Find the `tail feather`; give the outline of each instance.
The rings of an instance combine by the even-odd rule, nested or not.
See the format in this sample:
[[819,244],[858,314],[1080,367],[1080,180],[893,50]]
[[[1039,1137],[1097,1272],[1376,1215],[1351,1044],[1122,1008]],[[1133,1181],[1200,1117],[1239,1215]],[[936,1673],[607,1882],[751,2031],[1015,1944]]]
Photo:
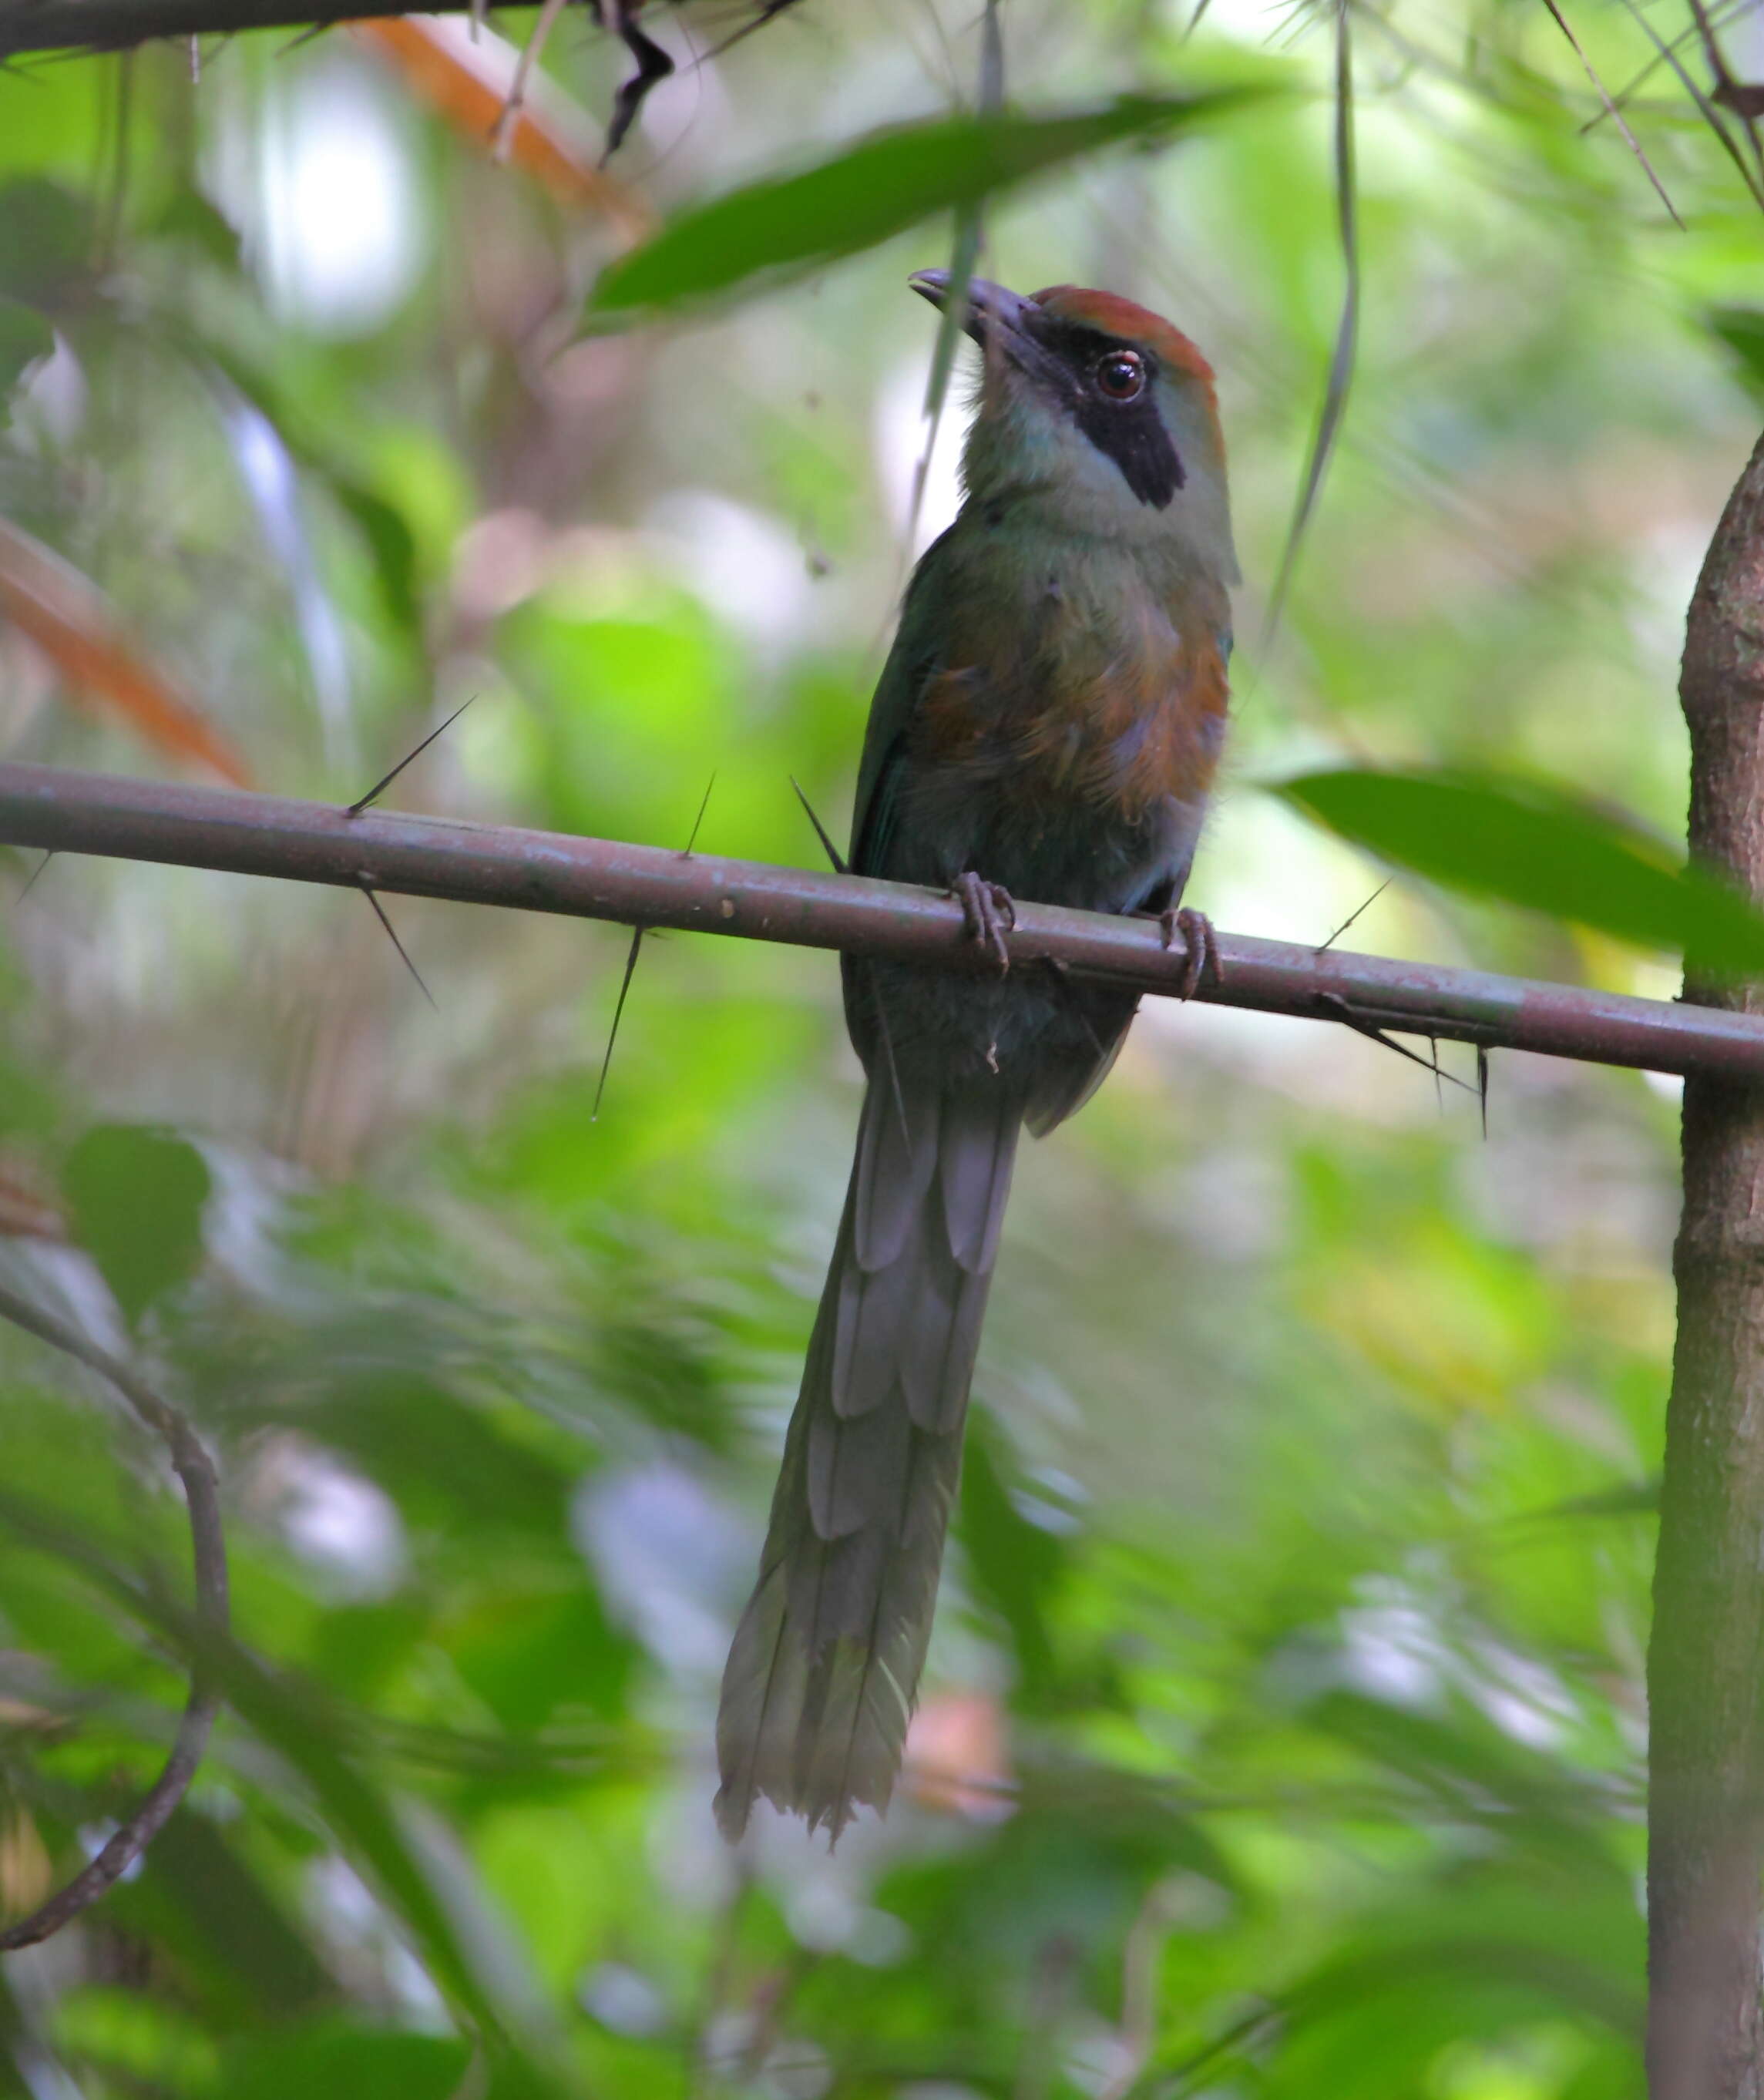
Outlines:
[[970,1274],[990,1273],[994,1264],[1014,1157],[1016,1132],[1021,1119],[1022,1105],[999,1087],[981,1095],[975,1114],[946,1116],[941,1130],[937,1162],[950,1250],[959,1266]]
[[717,1732],[721,1782],[716,1809],[725,1836],[739,1837],[760,1796],[839,1833],[858,1806],[886,1807],[898,1768],[931,1628],[943,1548],[957,1485],[967,1398],[1021,1115],[1021,1105],[1002,1085],[972,1083],[940,1091],[873,1087],[867,1099],[847,1202],[788,1436],[757,1585],[738,1629],[725,1674]]
[[884,1268],[896,1260],[915,1226],[926,1192],[939,1162],[940,1096],[932,1092],[871,1087],[867,1094],[854,1162],[853,1218],[858,1261],[867,1273]]

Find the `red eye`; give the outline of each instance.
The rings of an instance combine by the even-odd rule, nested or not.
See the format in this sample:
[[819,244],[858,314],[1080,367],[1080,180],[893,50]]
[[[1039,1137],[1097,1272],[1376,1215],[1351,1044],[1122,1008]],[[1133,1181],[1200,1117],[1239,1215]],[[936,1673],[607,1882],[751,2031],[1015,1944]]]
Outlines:
[[1116,351],[1105,354],[1096,364],[1094,375],[1098,390],[1109,399],[1118,402],[1129,402],[1139,395],[1146,383],[1143,360],[1132,351]]

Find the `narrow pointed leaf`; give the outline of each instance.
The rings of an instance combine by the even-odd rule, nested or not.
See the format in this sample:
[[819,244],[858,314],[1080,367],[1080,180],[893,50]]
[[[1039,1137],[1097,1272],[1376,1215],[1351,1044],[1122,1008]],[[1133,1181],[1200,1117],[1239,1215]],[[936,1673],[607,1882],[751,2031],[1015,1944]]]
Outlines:
[[590,324],[677,309],[765,279],[804,271],[875,245],[933,213],[967,204],[1112,144],[1165,139],[1242,104],[1259,90],[1238,87],[1176,97],[1124,96],[1093,108],[1039,117],[1010,112],[988,117],[964,116],[897,126],[877,132],[831,159],[793,175],[758,181],[676,218],[650,241],[609,266],[596,285],[587,315]]
[[108,601],[83,575],[21,528],[0,519],[0,615],[29,637],[54,662],[72,693],[123,718],[144,742],[178,761],[198,763],[236,787],[252,785],[244,760],[184,694],[137,651]]

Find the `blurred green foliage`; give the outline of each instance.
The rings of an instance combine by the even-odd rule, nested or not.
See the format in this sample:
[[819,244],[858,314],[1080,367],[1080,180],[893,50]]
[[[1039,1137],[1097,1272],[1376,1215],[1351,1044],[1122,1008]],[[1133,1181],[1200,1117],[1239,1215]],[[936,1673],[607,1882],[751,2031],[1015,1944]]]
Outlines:
[[1700,965],[1741,975],[1764,968],[1764,919],[1745,897],[1699,867],[1685,865],[1661,840],[1563,793],[1532,783],[1433,774],[1339,770],[1299,777],[1284,784],[1284,794],[1347,838],[1403,866],[1458,888],[1575,921],[1643,946],[1691,955]]
[[[628,944],[617,931],[395,902],[431,1012],[360,898],[147,867],[0,858],[0,1272],[149,1368],[219,1455],[233,1561],[236,1643],[201,1648],[230,1703],[192,1796],[132,1876],[69,1934],[0,1967],[0,2087],[39,2096],[670,2095],[1612,2100],[1639,2092],[1642,1679],[1675,1210],[1673,1102],[1641,1077],[1497,1057],[1488,1114],[1347,1031],[1214,1010],[1149,1010],[1099,1101],[1020,1168],[913,1768],[892,1814],[827,1853],[775,1822],[730,1856],[711,1824],[710,1721],[842,1189],[857,1092],[827,959],[716,941],[646,940],[598,1117],[595,1082]],[[902,283],[949,249],[934,184],[810,245],[881,245],[688,326],[579,336],[619,232],[450,130],[373,51],[337,30],[112,57],[34,63],[0,78],[0,512],[103,586],[127,631],[277,791],[351,800],[465,698],[476,702],[391,791],[405,806],[681,844],[723,852],[814,861],[790,775],[836,831],[906,560],[933,318]],[[1014,0],[1003,18],[1014,120],[1198,95],[1281,65],[1285,92],[1225,109],[1167,153],[1076,157],[989,208],[983,267],[1008,283],[1100,282],[1171,314],[1219,367],[1244,559],[1233,769],[1191,894],[1232,929],[1320,942],[1374,889],[1374,865],[1254,783],[1378,767],[1563,784],[1639,821],[1598,843],[1669,887],[1684,790],[1673,668],[1699,555],[1753,436],[1757,213],[1696,109],[1656,67],[1629,117],[1689,230],[1675,230],[1544,11],[1499,0],[1355,13],[1364,314],[1348,418],[1278,638],[1263,622],[1339,312],[1328,34],[1306,14]],[[187,1533],[164,1462],[82,1376],[8,1331],[0,1352],[0,1912],[21,1912],[82,1858],[157,1768],[187,1683]],[[664,223],[822,166],[889,126],[967,139],[978,35],[960,12],[799,7],[658,91],[612,170]],[[1400,878],[1355,924],[1367,947],[1669,994],[1665,965],[1612,939],[1674,932],[1564,901],[1572,840],[1491,881],[1486,810],[1462,831],[1481,901]],[[0,752],[135,771],[170,762],[0,624]],[[550,86],[605,112],[624,55],[568,13],[546,55]],[[1629,15],[1569,11],[1613,87],[1654,56]],[[926,475],[918,545],[950,504],[947,427]],[[684,62],[705,24],[655,21]]]
[[651,319],[760,280],[767,285],[873,246],[931,215],[994,196],[1082,156],[1126,143],[1161,141],[1242,105],[1248,90],[1239,89],[1190,97],[1124,96],[1098,109],[1038,118],[1009,113],[950,118],[889,129],[795,176],[761,181],[682,214],[641,248],[608,266],[597,279],[589,310],[589,322],[637,311]]

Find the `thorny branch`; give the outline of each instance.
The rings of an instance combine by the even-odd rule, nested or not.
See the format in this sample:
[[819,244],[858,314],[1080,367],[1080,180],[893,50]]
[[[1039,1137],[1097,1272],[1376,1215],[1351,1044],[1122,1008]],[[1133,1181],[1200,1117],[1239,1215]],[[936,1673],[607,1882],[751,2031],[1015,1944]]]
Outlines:
[[[20,764],[0,764],[0,843],[585,917],[638,927],[709,932],[968,972],[985,966],[952,898],[907,885],[633,845],[368,810],[359,816],[337,807],[190,785],[133,780]],[[1224,934],[1216,940],[1222,973],[1208,973],[1197,999],[1394,1032],[1666,1072],[1764,1079],[1764,1014],[1683,1004]],[[1165,948],[1156,921],[1021,903],[1006,942],[1010,961],[1179,997],[1188,974],[1184,945]]]
[[[95,1370],[117,1390],[135,1414],[164,1441],[184,1490],[190,1519],[197,1617],[206,1630],[222,1634],[228,1626],[228,1582],[224,1538],[214,1467],[187,1417],[159,1396],[134,1370],[47,1312],[0,1284],[0,1316]],[[185,1796],[204,1753],[221,1700],[198,1665],[170,1752],[158,1778],[128,1818],[83,1869],[29,1916],[0,1930],[0,1952],[19,1950],[50,1938],[108,1891],[144,1851]]]
[[[383,18],[408,11],[408,0],[346,0],[346,4],[299,4],[299,0],[0,0],[0,59],[31,51],[126,47],[152,38],[232,33],[254,29],[298,29],[309,25],[328,27],[342,20]],[[531,0],[477,0],[476,8],[531,4]],[[466,0],[449,9],[444,3],[433,11],[466,12]]]

